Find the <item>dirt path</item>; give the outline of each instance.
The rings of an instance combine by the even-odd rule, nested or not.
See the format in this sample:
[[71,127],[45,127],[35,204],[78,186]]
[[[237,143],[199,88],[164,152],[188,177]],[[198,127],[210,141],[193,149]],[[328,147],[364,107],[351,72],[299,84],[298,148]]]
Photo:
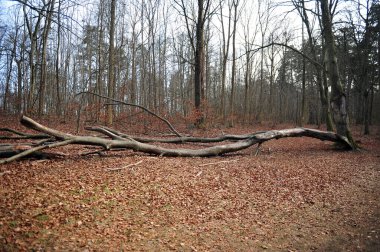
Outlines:
[[[279,140],[265,144],[258,156],[253,156],[254,150],[247,150],[236,155],[214,158],[157,158],[127,151],[109,153],[106,157],[92,156],[82,157],[77,154],[84,151],[78,147],[66,147],[58,150],[74,156],[51,160],[27,160],[0,166],[0,172],[9,171],[0,176],[0,251],[36,250],[59,250],[90,251],[94,250],[131,251],[261,251],[380,251],[380,138],[359,137],[366,150],[358,153],[336,151],[329,144],[308,138]],[[118,172],[108,172],[107,168],[123,167],[141,162]]]

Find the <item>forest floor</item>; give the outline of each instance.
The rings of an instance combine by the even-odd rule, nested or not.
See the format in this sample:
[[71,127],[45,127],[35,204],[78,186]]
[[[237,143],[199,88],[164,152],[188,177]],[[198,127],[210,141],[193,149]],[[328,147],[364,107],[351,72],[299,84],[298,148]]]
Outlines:
[[[44,251],[171,251],[380,251],[380,132],[376,128],[371,136],[362,136],[357,129],[354,134],[363,149],[356,152],[338,151],[330,143],[304,137],[275,140],[264,143],[258,156],[254,147],[233,154],[211,158],[180,158],[158,157],[130,151],[107,152],[103,155],[79,155],[92,150],[77,146],[67,146],[48,151],[62,153],[62,157],[45,160],[23,160],[0,166],[0,251],[21,251],[25,250]],[[224,129],[224,133],[250,133],[259,130],[270,130],[265,125]],[[199,136],[215,136],[223,133],[220,129],[193,132]],[[62,130],[75,129],[73,125],[61,125],[57,122],[46,124]],[[20,129],[16,121],[8,120],[4,126]],[[115,172],[106,170],[121,167],[126,168]],[[277,125],[276,129],[286,128],[290,125]]]

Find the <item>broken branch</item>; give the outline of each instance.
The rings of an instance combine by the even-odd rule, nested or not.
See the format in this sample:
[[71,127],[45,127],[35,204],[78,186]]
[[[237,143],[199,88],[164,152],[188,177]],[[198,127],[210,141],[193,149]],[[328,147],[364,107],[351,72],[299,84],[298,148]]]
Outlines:
[[142,160],[141,160],[137,162],[132,164],[127,165],[123,167],[117,168],[109,168],[105,170],[107,171],[117,171],[129,168],[135,166],[136,166],[142,163],[144,161]]

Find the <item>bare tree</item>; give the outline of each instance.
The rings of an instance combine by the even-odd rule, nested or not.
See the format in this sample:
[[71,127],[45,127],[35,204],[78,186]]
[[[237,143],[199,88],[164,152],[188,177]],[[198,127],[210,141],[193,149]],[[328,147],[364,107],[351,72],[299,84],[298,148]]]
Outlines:
[[330,107],[329,100],[329,95],[327,83],[323,78],[324,74],[323,71],[325,70],[321,68],[321,64],[319,64],[320,60],[318,59],[318,55],[316,47],[316,40],[313,35],[312,27],[309,19],[307,9],[305,5],[305,0],[291,0],[294,6],[298,12],[303,22],[304,27],[305,26],[308,37],[308,43],[310,48],[312,61],[309,61],[314,65],[316,73],[316,82],[319,90],[319,94],[322,106],[323,111],[325,115],[325,118],[327,129],[331,131],[333,130],[333,124]]
[[39,98],[38,115],[41,116],[44,112],[45,99],[45,95],[47,80],[47,49],[48,39],[49,33],[51,29],[53,12],[55,4],[55,0],[52,0],[45,4],[47,7],[46,14],[44,12],[43,14],[45,17],[45,21],[42,35],[42,39],[41,44],[42,42],[41,68],[41,72],[39,91]]
[[241,13],[241,11],[240,10],[238,14],[238,7],[240,3],[240,0],[233,0],[232,2],[233,14],[234,12],[233,20],[232,41],[232,59],[231,80],[231,84],[230,105],[230,121],[228,125],[233,126],[234,122],[233,118],[234,114],[234,99],[236,84],[236,41],[237,25],[239,17]]
[[[27,104],[27,111],[30,112],[33,110],[34,100],[35,87],[36,79],[36,67],[35,58],[37,49],[37,45],[38,33],[43,16],[42,12],[37,12],[37,18],[34,24],[33,23],[34,18],[33,18],[32,14],[28,12],[26,5],[23,5],[24,21],[26,25],[28,31],[30,43],[29,58],[29,65],[30,71],[29,86]],[[46,6],[41,9],[45,10]]]
[[[202,113],[201,102],[204,97],[202,95],[205,84],[205,46],[204,31],[207,20],[213,12],[211,9],[212,0],[198,0],[197,3],[196,18],[192,19],[189,15],[187,6],[183,0],[174,0],[177,6],[179,6],[184,17],[186,23],[186,27],[192,48],[194,52],[194,101],[195,109],[199,111],[200,115],[198,119],[196,124],[198,125],[202,123],[204,119]],[[194,38],[190,22],[192,22],[195,27],[195,38]]]
[[221,30],[222,38],[221,61],[222,66],[221,79],[221,90],[220,109],[220,113],[222,114],[224,124],[226,121],[225,98],[227,67],[227,63],[229,52],[231,34],[232,9],[232,5],[228,4],[228,15],[227,22],[228,20],[227,29],[227,33],[225,30],[225,21],[224,23],[225,18],[223,12],[223,1],[221,0],[219,4],[220,4],[220,14]]

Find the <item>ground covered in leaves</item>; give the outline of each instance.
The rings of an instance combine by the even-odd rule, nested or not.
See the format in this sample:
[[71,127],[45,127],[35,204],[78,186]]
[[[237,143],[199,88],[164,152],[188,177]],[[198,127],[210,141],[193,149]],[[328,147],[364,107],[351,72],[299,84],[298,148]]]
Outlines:
[[[127,251],[296,251],[380,251],[380,136],[377,130],[370,136],[355,135],[363,149],[357,152],[337,151],[330,143],[308,138],[291,138],[270,141],[262,145],[259,154],[255,156],[256,148],[251,148],[234,154],[212,158],[179,158],[157,157],[125,150],[84,156],[80,154],[92,151],[79,146],[68,146],[49,151],[62,153],[61,157],[45,160],[24,160],[0,166],[0,251],[34,250],[83,251],[100,250]],[[244,128],[224,129],[224,133],[247,133],[270,128],[252,126]],[[195,135],[212,136],[223,134],[221,129],[194,132]],[[69,126],[53,125],[62,129]],[[124,168],[117,171],[109,171],[115,168]],[[285,126],[275,126],[279,129]]]

